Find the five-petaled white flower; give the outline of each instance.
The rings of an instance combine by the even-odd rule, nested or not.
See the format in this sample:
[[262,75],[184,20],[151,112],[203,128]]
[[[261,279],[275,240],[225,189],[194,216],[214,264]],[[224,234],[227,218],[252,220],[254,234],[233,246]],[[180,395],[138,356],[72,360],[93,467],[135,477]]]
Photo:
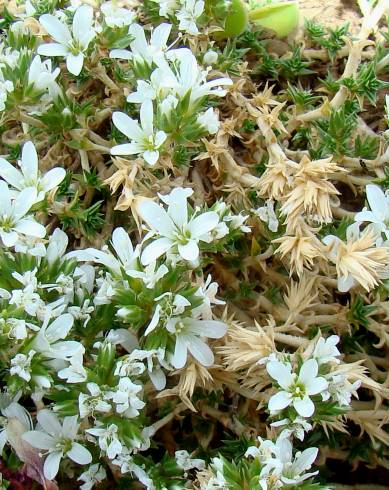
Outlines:
[[332,335],[327,338],[320,337],[315,346],[312,356],[317,361],[318,365],[329,363],[334,363],[339,364],[340,360],[336,358],[342,354],[340,352],[336,346],[340,340],[339,336],[335,335]]
[[22,152],[22,156],[18,163],[20,171],[3,158],[0,158],[0,177],[7,181],[9,185],[13,187],[18,191],[31,187],[35,188],[37,193],[36,202],[43,200],[46,193],[58,186],[62,182],[67,172],[62,168],[57,167],[52,169],[42,176],[40,176],[38,165],[38,156],[34,145],[30,140],[23,145]]
[[130,155],[141,154],[145,161],[151,166],[155,165],[159,158],[159,149],[167,139],[166,132],[158,130],[154,133],[153,121],[154,117],[152,100],[147,100],[141,104],[140,113],[140,124],[135,120],[123,113],[114,111],[112,119],[115,126],[132,141],[129,143],[114,146],[111,150],[111,155]]
[[267,363],[266,368],[270,376],[278,383],[282,390],[277,393],[270,398],[268,406],[270,412],[278,412],[292,404],[298,414],[303,417],[309,417],[315,412],[315,405],[309,397],[323,392],[327,388],[328,384],[324,377],[317,377],[318,371],[318,362],[314,359],[309,359],[302,364],[298,375],[292,372],[292,368],[290,364],[285,364],[278,361],[271,361]]
[[386,239],[389,239],[389,195],[384,193],[380,187],[373,184],[366,185],[366,193],[367,199],[370,209],[365,208],[360,212],[356,213],[355,217],[355,221],[374,223],[375,227],[386,235]]
[[202,0],[184,0],[182,7],[177,11],[176,16],[179,21],[179,30],[183,31],[191,35],[198,35],[199,31],[198,27],[196,23],[197,19],[201,16],[204,11],[205,2]]
[[43,238],[46,234],[45,227],[37,222],[32,216],[26,216],[30,209],[37,200],[37,193],[35,188],[29,187],[24,189],[12,200],[12,194],[6,182],[0,180],[0,237],[6,247],[12,247],[17,243],[19,234],[30,236],[38,238]]
[[199,320],[189,317],[185,318],[173,317],[168,320],[166,324],[166,329],[171,333],[175,335],[176,341],[174,353],[171,362],[174,367],[179,369],[185,366],[187,359],[188,350],[196,360],[205,367],[211,366],[214,362],[214,356],[212,351],[203,338],[205,337],[218,339],[223,337],[227,330],[226,324],[220,321],[212,320]]
[[50,14],[45,14],[40,17],[40,22],[56,43],[47,43],[38,47],[38,54],[46,56],[60,56],[66,58],[66,64],[68,71],[77,77],[80,73],[83,66],[85,54],[91,41],[95,36],[95,31],[92,26],[93,18],[93,7],[86,5],[81,5],[76,11],[73,18],[72,34],[67,25],[63,23],[56,17]]
[[55,68],[52,72],[52,65],[51,60],[42,61],[40,56],[36,55],[33,59],[30,66],[28,74],[28,83],[33,86],[36,91],[42,92],[47,90],[52,98],[57,97],[60,93],[60,89],[58,85],[55,81],[58,76],[60,72],[60,68]]
[[108,26],[113,28],[118,27],[123,27],[132,24],[135,18],[135,13],[125,8],[120,7],[116,5],[113,1],[107,1],[101,5],[101,10],[104,15],[104,20],[107,25]]
[[77,480],[85,483],[80,485],[80,490],[91,490],[94,486],[94,485],[99,483],[106,479],[107,475],[104,467],[99,464],[93,464],[85,471],[79,476]]
[[58,472],[60,461],[65,455],[77,464],[84,465],[88,464],[92,461],[92,457],[89,451],[83,446],[75,441],[79,426],[77,422],[77,416],[64,417],[62,426],[55,414],[49,410],[45,409],[39,411],[37,415],[37,420],[44,431],[38,430],[29,431],[23,434],[22,438],[29,443],[33,447],[47,451],[47,455],[44,465],[44,475],[49,480],[54,479]]
[[165,52],[168,50],[167,42],[173,25],[163,23],[156,27],[153,31],[150,38],[150,43],[147,42],[144,30],[142,26],[138,24],[132,24],[129,28],[129,33],[134,39],[130,44],[131,51],[124,49],[115,49],[110,52],[110,58],[116,58],[130,60],[136,65],[144,65],[145,63],[150,66],[154,63],[156,66],[163,61]]
[[146,200],[140,203],[139,208],[139,213],[142,218],[149,226],[152,232],[159,237],[146,246],[142,254],[141,259],[142,263],[146,265],[152,262],[172,248],[176,246],[180,255],[184,260],[195,261],[199,258],[199,248],[198,244],[201,240],[208,243],[212,241],[212,237],[209,233],[219,224],[219,217],[217,213],[213,211],[206,212],[202,214],[195,214],[189,219],[187,199],[194,192],[190,189],[176,188],[169,195],[159,196],[168,205],[167,210],[150,200]]

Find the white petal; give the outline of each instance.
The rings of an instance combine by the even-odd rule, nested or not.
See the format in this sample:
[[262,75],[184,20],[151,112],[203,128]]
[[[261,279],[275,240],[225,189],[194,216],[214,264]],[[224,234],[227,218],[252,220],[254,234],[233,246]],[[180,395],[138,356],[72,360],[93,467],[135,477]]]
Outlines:
[[115,58],[128,60],[132,59],[133,55],[132,55],[131,51],[130,51],[123,49],[115,49],[110,52],[109,57],[113,59],[117,59]]
[[0,177],[7,181],[11,185],[17,189],[21,189],[21,185],[23,180],[23,176],[19,170],[18,170],[6,160],[4,158],[0,158]]
[[73,18],[73,22],[72,29],[74,38],[79,41],[82,47],[87,48],[87,40],[90,36],[92,23],[93,19],[93,7],[86,5],[82,5],[77,9]]
[[46,459],[44,465],[44,475],[47,480],[53,480],[57,474],[59,469],[59,465],[62,457],[63,455],[62,451],[57,451],[49,454]]
[[153,105],[151,100],[146,100],[146,101],[142,103],[140,110],[140,119],[142,128],[147,135],[152,135],[153,133],[153,119],[154,115],[153,110]]
[[55,342],[61,339],[65,339],[73,326],[74,320],[73,316],[69,313],[65,313],[56,318],[47,328],[45,333],[50,343]]
[[151,229],[155,230],[162,236],[169,237],[173,237],[176,229],[170,217],[164,209],[160,206],[154,202],[150,200],[143,200],[139,205],[138,213],[144,221],[148,224]]
[[[68,45],[72,40],[72,38],[68,27],[64,24],[56,17],[49,14],[45,14],[39,17],[40,22],[53,39],[54,39],[59,43],[64,45]],[[38,54],[44,54],[38,52]]]
[[267,363],[266,368],[269,375],[278,382],[278,383],[283,389],[288,390],[293,383],[293,377],[291,372],[291,368],[282,363],[278,361],[272,361]]
[[187,345],[186,341],[181,337],[183,336],[177,336],[176,340],[175,349],[173,356],[172,361],[171,360],[173,366],[178,369],[182,368],[186,363],[187,359]]
[[54,413],[47,409],[42,409],[37,414],[37,419],[39,423],[46,432],[54,436],[61,434],[62,428],[57,417]]
[[140,141],[143,137],[143,132],[140,127],[138,122],[131,118],[127,114],[120,112],[114,112],[112,116],[112,120],[117,129],[125,135],[131,140]]
[[144,159],[150,166],[154,166],[158,160],[159,158],[159,151],[155,150],[156,151],[146,150],[142,155]]
[[294,399],[293,401],[293,405],[298,414],[303,417],[311,417],[315,410],[314,402],[313,404],[312,400],[307,396],[306,396],[302,399]]
[[39,238],[44,238],[46,235],[46,230],[44,226],[38,223],[31,218],[23,218],[15,225],[14,229],[20,233],[24,234],[28,236],[31,236]]
[[170,249],[173,245],[172,241],[168,238],[163,237],[156,240],[147,245],[143,252],[141,256],[141,261],[143,265],[147,265],[154,261]]
[[79,53],[76,55],[69,53],[66,58],[66,65],[69,72],[76,76],[78,76],[80,73],[82,69],[83,65],[84,57],[83,53]]
[[306,391],[309,395],[314,395],[320,393],[326,389],[328,385],[328,383],[325,378],[321,377],[318,377],[308,383],[305,383]]
[[293,470],[294,474],[298,474],[299,475],[310,468],[314,462],[317,456],[318,452],[318,448],[312,447],[306,449],[297,457],[293,463]]
[[199,248],[197,242],[193,240],[190,240],[187,244],[183,245],[179,244],[178,249],[179,253],[183,259],[190,261],[196,261],[199,256]]
[[291,395],[288,393],[284,391],[280,391],[274,395],[269,399],[268,408],[271,412],[281,410],[285,408],[290,405],[291,401]]
[[212,351],[208,345],[202,340],[194,335],[190,335],[190,340],[187,345],[188,349],[194,358],[204,366],[212,366],[214,362],[214,356]]
[[55,439],[49,435],[39,431],[29,431],[22,434],[22,438],[32,446],[39,449],[47,450],[55,446]]
[[66,173],[65,169],[61,168],[53,168],[45,174],[41,181],[42,186],[44,191],[47,192],[51,190],[56,187],[62,182],[66,175]]
[[168,204],[168,213],[176,225],[181,228],[188,223],[188,197],[193,194],[193,190],[188,188],[174,188],[168,196],[164,196],[166,199],[161,198]]
[[202,214],[198,216],[191,221],[190,222],[188,227],[190,231],[193,238],[198,238],[212,230],[218,225],[219,221],[219,215],[215,212],[211,211]]
[[36,150],[34,145],[30,140],[23,145],[22,152],[21,166],[23,174],[27,177],[37,180],[38,174],[38,158]]
[[166,376],[162,369],[158,368],[151,370],[150,372],[149,370],[149,375],[152,382],[155,388],[159,391],[164,389],[166,385]]
[[67,56],[69,52],[68,48],[65,46],[61,44],[57,43],[45,43],[47,44],[40,45],[37,50],[38,54],[45,56],[51,57],[52,56]]
[[163,23],[161,24],[155,28],[151,36],[150,43],[152,45],[154,45],[158,47],[165,46],[166,46],[172,27],[172,25],[167,23]]
[[187,321],[190,326],[190,331],[198,335],[202,335],[206,337],[213,338],[222,338],[226,334],[227,330],[227,325],[221,321],[211,320],[197,320],[191,319]]
[[310,383],[317,376],[318,370],[318,364],[316,360],[314,359],[309,359],[303,363],[300,369],[298,377],[302,384],[306,385]]
[[110,153],[115,156],[128,155],[138,154],[142,152],[142,149],[139,149],[138,145],[134,145],[133,143],[128,143],[130,144],[123,144],[117,145],[111,148]]
[[380,222],[380,216],[373,212],[368,210],[364,210],[355,214],[355,218],[354,216],[355,221],[356,221],[365,222],[363,221],[372,222]]
[[70,459],[79,464],[84,465],[91,463],[92,459],[92,456],[90,452],[83,446],[78,443],[74,442],[70,451],[69,450],[66,454]]
[[13,215],[18,219],[22,218],[26,214],[36,201],[37,197],[37,193],[35,188],[29,187],[22,190],[17,196],[13,204],[14,209],[13,210]]
[[0,181],[0,213],[3,214],[10,216],[12,208],[11,201],[11,194],[8,186],[6,182],[2,181]]
[[114,229],[112,236],[112,243],[115,250],[118,256],[123,264],[129,264],[133,259],[133,246],[130,238],[127,232],[121,227]]
[[74,416],[68,416],[64,418],[63,423],[62,433],[68,437],[68,438],[73,440],[76,436],[78,431],[78,416],[76,415]]
[[368,202],[371,209],[375,214],[383,214],[387,205],[387,200],[385,194],[379,186],[372,184],[368,184],[366,187],[366,193]]
[[349,276],[340,276],[338,279],[338,290],[341,292],[348,292],[353,286],[355,282],[354,277],[350,274],[347,275]]

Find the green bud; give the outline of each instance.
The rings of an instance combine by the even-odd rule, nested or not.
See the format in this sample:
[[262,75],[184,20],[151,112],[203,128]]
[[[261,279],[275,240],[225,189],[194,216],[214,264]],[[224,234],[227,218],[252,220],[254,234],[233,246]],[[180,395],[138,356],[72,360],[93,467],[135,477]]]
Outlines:
[[249,18],[251,22],[263,28],[272,30],[276,33],[278,37],[284,37],[291,33],[298,25],[299,17],[299,10],[297,2],[293,1],[273,3],[261,7],[253,8],[249,13]]
[[248,17],[247,4],[242,0],[232,0],[227,13],[224,25],[224,31],[215,32],[214,37],[218,40],[235,37],[238,36],[244,32],[248,24]]

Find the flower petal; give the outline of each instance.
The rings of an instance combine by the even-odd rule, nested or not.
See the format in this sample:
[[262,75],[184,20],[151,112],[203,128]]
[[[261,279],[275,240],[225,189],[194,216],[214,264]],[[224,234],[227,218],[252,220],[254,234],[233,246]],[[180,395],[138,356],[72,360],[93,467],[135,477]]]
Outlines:
[[21,190],[23,183],[23,177],[22,173],[18,170],[6,160],[4,158],[0,158],[0,177],[7,181],[9,184],[17,189]]
[[24,144],[22,149],[21,168],[23,173],[25,177],[31,178],[36,182],[38,175],[38,158],[36,150],[34,145],[30,140]]
[[163,237],[154,241],[147,245],[143,252],[141,257],[141,261],[143,265],[147,265],[154,261],[170,249],[173,245],[172,241],[168,238]]
[[112,116],[112,120],[117,129],[121,132],[131,140],[140,141],[143,137],[143,132],[138,122],[131,118],[126,114],[122,112],[114,112]]
[[176,229],[173,222],[170,217],[164,209],[160,206],[154,202],[148,199],[141,202],[138,208],[138,213],[141,217],[148,225],[152,230],[156,230],[160,235],[166,237],[173,238],[175,233]]
[[268,373],[271,377],[277,381],[277,382],[283,389],[288,390],[291,385],[292,385],[294,380],[291,372],[291,368],[283,363],[279,361],[272,361],[267,363],[266,368]]
[[[71,43],[72,39],[69,28],[56,17],[50,14],[45,14],[39,17],[39,21],[54,40],[63,45],[67,45]],[[45,54],[43,53],[39,53],[39,50],[37,54]]]
[[221,321],[211,320],[199,320],[191,319],[186,322],[190,325],[190,331],[196,334],[211,338],[222,338],[227,331],[227,325]]
[[302,384],[306,385],[312,382],[317,375],[318,373],[318,364],[316,360],[314,359],[309,359],[303,363],[300,369],[298,378],[301,382]]
[[297,398],[296,397],[293,401],[293,405],[298,414],[303,417],[311,417],[315,410],[314,402],[313,404],[312,400],[307,396],[306,395],[303,399]]
[[269,399],[268,408],[271,412],[274,411],[278,411],[283,409],[290,405],[292,399],[290,394],[284,391],[280,391],[274,395]]
[[144,159],[150,166],[154,166],[158,160],[159,158],[159,151],[155,150],[154,151],[148,150],[146,150],[142,155]]
[[47,457],[44,464],[44,475],[47,480],[53,480],[57,474],[59,469],[59,465],[64,452],[61,451],[54,451],[56,452],[51,452]]
[[62,428],[60,423],[57,417],[54,413],[47,409],[42,409],[37,414],[37,419],[39,423],[46,432],[51,435],[56,436],[61,435]]
[[24,218],[19,221],[14,227],[16,231],[25,235],[40,238],[44,238],[46,235],[46,230],[44,226],[38,223],[31,218]]
[[177,369],[179,369],[183,367],[186,363],[187,359],[187,343],[184,338],[183,336],[177,336],[176,339],[175,349],[171,362],[173,366]]
[[366,187],[366,194],[367,198],[370,208],[374,213],[379,215],[383,215],[385,209],[388,205],[387,199],[384,193],[380,187],[376,185],[372,184],[368,184]]
[[22,435],[22,439],[29,443],[32,446],[38,449],[47,450],[55,446],[55,439],[51,436],[43,432],[34,430],[32,431],[27,431]]
[[73,442],[71,449],[66,454],[70,459],[79,464],[84,465],[91,463],[92,459],[92,456],[88,449],[76,442]]
[[201,214],[189,222],[188,228],[190,231],[192,238],[199,238],[214,229],[218,225],[219,221],[219,215],[215,212],[212,211]]
[[65,169],[57,167],[52,169],[44,175],[44,176],[41,181],[41,185],[42,185],[44,191],[47,192],[55,188],[56,187],[62,182],[66,175],[66,173]]
[[69,72],[76,76],[78,76],[80,73],[82,69],[83,65],[84,57],[83,53],[79,53],[76,55],[69,53],[66,58],[66,65]]
[[196,261],[199,256],[199,248],[197,242],[193,240],[191,240],[186,244],[184,245],[178,244],[178,249],[179,253],[183,259],[190,261]]
[[190,340],[187,344],[188,349],[192,355],[198,362],[204,366],[212,366],[214,362],[214,355],[212,351],[208,345],[201,339],[193,335],[188,335]]
[[68,48],[65,46],[61,44],[57,43],[46,43],[39,46],[37,52],[41,55],[50,57],[55,56],[67,56],[69,52]]
[[93,13],[93,8],[88,5],[81,5],[76,11],[73,20],[72,30],[74,38],[78,41],[78,44],[85,48],[88,46],[91,36],[94,33],[92,29]]

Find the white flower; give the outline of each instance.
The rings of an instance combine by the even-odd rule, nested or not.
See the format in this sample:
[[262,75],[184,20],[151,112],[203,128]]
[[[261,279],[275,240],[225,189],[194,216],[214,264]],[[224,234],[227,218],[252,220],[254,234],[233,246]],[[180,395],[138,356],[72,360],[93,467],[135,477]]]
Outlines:
[[101,11],[103,12],[104,16],[105,23],[110,27],[123,27],[132,24],[135,18],[135,13],[127,9],[119,7],[112,1],[106,1],[101,7]]
[[31,363],[32,359],[37,352],[31,349],[27,355],[20,353],[11,359],[10,364],[11,364],[10,373],[12,376],[14,375],[18,376],[28,382],[31,380]]
[[305,433],[312,430],[312,425],[305,420],[304,418],[300,417],[296,417],[293,421],[288,418],[283,419],[270,424],[271,427],[285,427],[281,432],[279,437],[286,437],[288,438],[293,435],[303,442]]
[[174,87],[176,83],[176,79],[170,72],[165,70],[162,68],[157,68],[150,74],[150,81],[137,80],[137,91],[130,93],[127,97],[127,101],[131,103],[142,103],[147,100],[154,100],[158,97],[163,99],[164,97],[168,95],[168,90]]
[[52,43],[44,44],[38,47],[38,54],[46,56],[58,56],[65,57],[67,68],[73,75],[78,76],[82,69],[84,61],[85,53],[90,43],[95,36],[95,31],[92,27],[93,17],[93,7],[86,5],[82,5],[76,11],[73,18],[72,34],[67,25],[63,23],[56,17],[50,14],[45,14],[40,17],[40,22],[46,30],[57,43]]
[[57,167],[52,169],[42,176],[40,176],[38,165],[38,156],[34,145],[30,140],[23,145],[22,152],[22,156],[18,163],[20,171],[3,158],[0,158],[0,176],[5,180],[13,187],[19,191],[29,188],[35,188],[37,193],[36,202],[43,200],[46,193],[58,186],[62,182],[67,172],[62,168]]
[[79,352],[78,354],[71,358],[69,366],[60,370],[57,374],[60,379],[64,379],[68,383],[81,383],[87,381],[87,373],[83,366],[82,361],[82,356]]
[[220,338],[224,336],[227,330],[227,326],[223,322],[212,320],[198,320],[191,318],[172,318],[167,321],[166,328],[170,333],[174,334],[176,341],[174,353],[171,361],[173,366],[178,369],[183,368],[187,360],[188,350],[199,363],[206,367],[211,366],[214,362],[214,356],[211,349],[203,339],[204,337],[213,338]]
[[317,361],[318,365],[329,363],[340,363],[340,359],[335,359],[342,354],[340,352],[336,346],[339,342],[340,338],[336,335],[332,335],[325,339],[322,337],[318,340],[315,346],[312,356]]
[[111,391],[107,392],[106,397],[112,400],[116,405],[116,409],[117,413],[122,414],[128,418],[132,418],[138,416],[142,408],[144,408],[145,404],[142,400],[137,397],[137,394],[142,391],[142,386],[138,384],[134,384],[128,377],[122,377],[119,381],[118,385],[115,391]]
[[218,290],[218,286],[217,282],[211,282],[212,280],[211,274],[210,276],[209,274],[204,284],[196,291],[195,296],[201,297],[203,301],[203,304],[192,310],[193,317],[197,317],[201,316],[203,319],[210,320],[212,319],[212,311],[211,304],[222,305],[226,302],[215,298]]
[[78,402],[79,408],[79,413],[81,418],[88,417],[90,414],[94,416],[94,412],[107,413],[111,412],[112,406],[108,401],[106,396],[101,389],[98,384],[90,382],[91,383],[87,383],[87,388],[90,394],[80,393]]
[[85,471],[79,476],[77,480],[84,482],[80,487],[80,490],[91,490],[95,484],[99,483],[106,479],[107,475],[104,467],[99,464],[93,464]]
[[[6,443],[12,443],[14,438],[11,427],[11,430],[7,429],[9,422],[16,419],[20,428],[23,433],[33,428],[30,414],[24,407],[17,402],[20,396],[20,394],[12,399],[7,395],[1,392],[0,397],[0,410],[3,417],[5,418],[0,425],[4,426],[0,430],[0,454],[2,454]],[[0,480],[0,489],[1,487],[1,478]]]
[[58,228],[57,227],[49,238],[49,242],[47,247],[45,257],[50,267],[58,260],[62,258],[66,250],[68,243],[68,238],[65,232]]
[[111,155],[128,155],[141,154],[145,161],[151,166],[155,165],[159,158],[159,149],[167,139],[166,132],[158,130],[154,133],[153,118],[154,120],[153,105],[151,100],[147,100],[141,104],[140,113],[140,124],[136,121],[125,114],[120,112],[114,112],[112,118],[114,125],[131,140],[131,143],[114,146],[111,150]]
[[325,377],[328,381],[328,392],[331,397],[337,401],[340,406],[350,406],[351,400],[351,395],[357,396],[357,390],[361,387],[361,382],[362,381],[358,380],[352,383],[348,380],[346,374],[334,372],[329,374]]
[[36,55],[33,59],[30,66],[28,74],[28,83],[34,87],[38,91],[44,91],[48,90],[49,94],[54,98],[60,94],[60,89],[58,85],[55,81],[61,71],[58,67],[52,71],[52,65],[51,60],[46,60],[42,62],[40,56]]
[[179,294],[174,294],[170,292],[167,292],[154,299],[155,302],[158,302],[152,318],[145,331],[144,335],[147,335],[155,329],[161,321],[165,322],[172,317],[180,315],[184,312],[186,307],[190,307],[191,304],[186,298]]
[[112,234],[112,246],[118,258],[115,257],[108,249],[108,247],[103,247],[103,251],[91,248],[89,248],[84,250],[72,252],[66,255],[69,258],[75,257],[79,260],[91,261],[102,264],[112,271],[115,275],[122,276],[122,268],[127,274],[136,269],[137,261],[139,257],[139,245],[134,249],[130,238],[127,232],[123,228],[119,227],[114,230]]
[[145,285],[149,289],[153,289],[156,283],[170,271],[165,264],[160,265],[156,270],[156,261],[153,261],[145,267],[143,271],[137,271],[133,270],[128,272],[128,275],[132,277],[140,278]]
[[[316,458],[318,453],[318,449],[313,447],[307,449],[302,452],[297,452],[293,458],[293,446],[289,439],[280,435],[274,444],[272,441],[259,439],[260,443],[260,447],[251,446],[246,452],[245,456],[251,456],[259,459],[262,465],[260,476],[260,484],[263,489],[283,488],[284,485],[290,486],[299,484],[318,473],[317,471],[311,473],[301,474],[311,467]],[[272,485],[269,488],[268,484]]]
[[35,221],[33,217],[26,215],[37,199],[37,194],[36,189],[30,187],[23,189],[12,201],[12,194],[5,181],[0,181],[0,236],[3,242],[6,247],[12,247],[17,243],[19,234],[30,236],[38,238],[43,238],[46,234],[45,227]]
[[207,81],[208,70],[202,70],[199,66],[196,58],[191,51],[186,48],[182,48],[172,51],[171,57],[176,58],[178,65],[174,73],[166,62],[162,64],[163,69],[170,78],[175,78],[176,82],[174,88],[174,93],[180,98],[184,98],[189,92],[190,96],[190,106],[194,107],[197,101],[207,96],[215,96],[222,97],[226,94],[226,90],[221,88],[223,86],[231,86],[233,83],[231,79],[225,77]]
[[199,470],[201,470],[205,468],[205,461],[201,459],[192,459],[189,454],[188,451],[184,450],[178,450],[180,451],[175,451],[175,457],[177,465],[181,470],[187,471],[193,468],[195,468]]
[[159,238],[151,242],[144,250],[141,257],[142,264],[146,265],[154,261],[173,247],[177,247],[179,253],[183,260],[196,261],[199,256],[199,248],[198,243],[201,241],[210,242],[212,238],[209,233],[217,226],[219,219],[218,214],[212,211],[197,215],[193,215],[189,220],[187,198],[194,192],[190,189],[176,188],[168,195],[159,197],[168,205],[167,211],[162,207],[150,200],[146,200],[140,203],[139,208],[139,214],[152,230]]
[[49,480],[53,480],[58,472],[61,459],[66,456],[78,464],[83,465],[89,464],[92,460],[90,452],[83,446],[75,441],[79,426],[77,422],[77,416],[65,417],[62,426],[56,415],[48,409],[38,411],[37,420],[44,431],[36,430],[27,432],[22,436],[31,446],[48,451],[44,466],[44,476]]
[[204,10],[205,2],[202,0],[184,0],[183,4],[181,8],[176,14],[176,16],[179,21],[179,29],[191,35],[196,35],[200,33],[197,26],[196,21],[202,14]]
[[98,442],[100,449],[104,451],[107,455],[109,459],[114,459],[118,455],[122,454],[123,447],[118,437],[118,428],[115,424],[111,424],[107,427],[96,427],[86,430],[86,432],[98,438]]
[[138,24],[132,24],[129,28],[128,34],[132,36],[134,39],[130,44],[131,51],[123,49],[115,49],[110,52],[110,57],[113,58],[132,60],[135,65],[138,64],[143,65],[145,62],[147,65],[158,64],[164,59],[165,52],[168,50],[167,43],[171,31],[172,25],[163,23],[156,27],[153,31],[150,38],[150,43],[147,42],[143,27]]
[[315,408],[314,404],[310,398],[310,396],[318,394],[324,391],[327,387],[328,383],[323,377],[317,377],[318,371],[318,362],[314,359],[309,359],[302,364],[298,375],[292,372],[291,366],[278,361],[271,361],[267,363],[266,368],[269,374],[280,386],[283,389],[270,398],[268,406],[271,413],[278,412],[292,404],[298,414],[303,417],[310,417],[314,412]]
[[211,134],[216,134],[219,129],[220,125],[218,114],[215,112],[213,108],[209,108],[208,110],[198,116],[197,119],[198,124]]
[[157,3],[158,3],[160,7],[159,10],[159,14],[161,17],[165,17],[167,18],[175,13],[175,11],[178,7],[178,5],[177,0],[151,0]]
[[33,348],[47,358],[56,359],[69,360],[73,357],[84,353],[85,349],[78,341],[62,341],[66,338],[73,326],[74,321],[73,317],[68,313],[64,314],[59,316],[52,322],[48,326],[48,320],[43,324],[39,332],[32,343]]
[[371,184],[366,185],[366,193],[367,199],[370,209],[364,208],[363,211],[356,213],[355,217],[355,221],[364,222],[369,222],[374,223],[377,228],[386,235],[386,239],[389,239],[389,195],[385,194],[379,186]]
[[274,232],[278,232],[279,222],[275,213],[274,208],[274,201],[270,199],[265,202],[265,205],[255,210],[253,210],[254,214],[258,216],[261,220],[267,224],[269,229]]

